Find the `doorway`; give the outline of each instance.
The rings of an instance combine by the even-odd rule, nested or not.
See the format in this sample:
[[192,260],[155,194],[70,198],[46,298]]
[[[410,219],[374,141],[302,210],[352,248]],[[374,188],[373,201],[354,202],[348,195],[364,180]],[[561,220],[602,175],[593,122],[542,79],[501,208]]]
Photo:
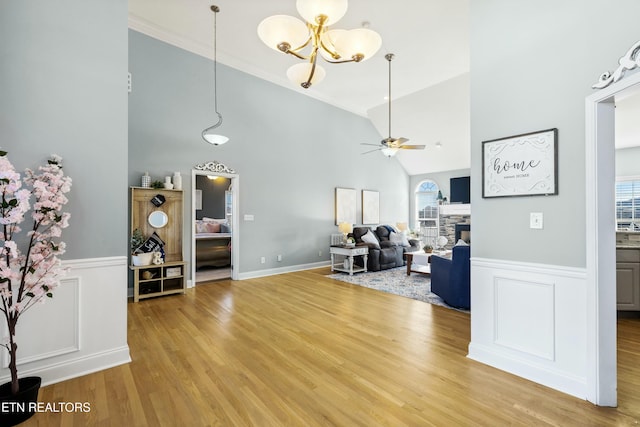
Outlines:
[[192,173],[191,236],[191,281],[192,285],[223,279],[237,280],[239,268],[239,234],[238,219],[239,175],[232,173],[193,169]]
[[615,219],[615,98],[640,87],[640,74],[636,73],[592,94],[586,100],[586,230],[587,300],[587,400],[602,406],[617,406],[617,346],[616,339],[617,335],[615,234],[613,230]]

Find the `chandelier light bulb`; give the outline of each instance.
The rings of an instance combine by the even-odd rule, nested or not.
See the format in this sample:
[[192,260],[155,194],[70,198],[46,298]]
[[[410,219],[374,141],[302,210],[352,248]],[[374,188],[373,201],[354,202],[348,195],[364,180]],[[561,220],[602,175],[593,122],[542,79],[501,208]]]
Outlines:
[[320,16],[324,16],[326,20],[323,23],[324,26],[329,26],[334,24],[340,20],[346,13],[348,5],[348,0],[297,0],[296,5],[299,14],[308,22],[314,25],[318,25],[320,23],[317,18]]
[[357,62],[363,61],[372,57],[380,48],[382,44],[382,40],[379,34],[371,30],[363,28],[359,28],[346,31],[338,36],[335,44],[336,50],[345,58],[353,59]]
[[[299,86],[301,86],[308,81],[311,70],[313,64],[306,62],[304,63],[299,63],[292,66],[287,70],[287,77],[294,83]],[[324,78],[326,74],[325,70],[320,65],[316,65],[313,77],[311,80],[311,85],[319,84]]]
[[295,49],[305,44],[310,36],[309,30],[306,24],[298,18],[286,15],[276,15],[265,18],[260,24],[257,29],[259,38],[269,47],[275,50],[287,52],[280,47],[283,43],[287,43],[291,49]]

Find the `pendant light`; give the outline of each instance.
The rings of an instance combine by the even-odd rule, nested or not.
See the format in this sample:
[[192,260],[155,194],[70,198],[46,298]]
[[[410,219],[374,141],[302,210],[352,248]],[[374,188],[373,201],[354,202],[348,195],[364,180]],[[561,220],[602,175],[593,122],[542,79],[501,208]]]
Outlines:
[[223,135],[213,132],[213,130],[219,127],[222,123],[222,116],[217,107],[217,30],[217,19],[216,18],[220,8],[213,4],[210,8],[214,15],[214,40],[213,44],[214,52],[214,106],[218,119],[217,123],[202,131],[202,136],[204,140],[213,145],[221,145],[227,142],[229,138]]

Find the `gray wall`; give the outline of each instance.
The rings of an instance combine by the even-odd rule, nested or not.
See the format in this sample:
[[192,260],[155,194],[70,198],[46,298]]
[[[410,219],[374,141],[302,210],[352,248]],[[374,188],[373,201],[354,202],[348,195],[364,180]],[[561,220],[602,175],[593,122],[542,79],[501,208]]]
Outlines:
[[[225,120],[219,130],[231,139],[226,145],[215,147],[203,142],[200,132],[213,123],[213,63],[209,60],[158,41],[136,32],[129,31],[129,69],[133,76],[133,91],[129,98],[129,185],[138,185],[141,175],[147,170],[157,178],[180,170],[185,190],[191,188],[191,169],[198,163],[216,160],[236,170],[240,177],[239,191],[240,239],[240,273],[328,260],[329,234],[338,232],[334,217],[334,187],[376,190],[380,192],[381,222],[394,222],[408,219],[408,177],[396,160],[374,153],[363,156],[360,142],[381,139],[368,120],[284,88],[218,64],[218,108]],[[185,194],[185,215],[190,214],[191,196],[189,190]],[[188,240],[192,225],[185,221],[184,233]],[[242,221],[245,214],[254,215],[255,221]],[[184,247],[185,259],[190,259],[189,247]],[[278,254],[283,256],[283,262],[275,261]],[[266,264],[259,264],[262,256],[267,258]],[[361,222],[361,209],[359,205],[358,217]]]
[[71,214],[70,225],[63,233],[63,239],[68,245],[63,259],[74,259],[127,255],[127,11],[127,2],[123,0],[92,2],[77,0],[50,1],[32,0],[24,2],[3,0],[0,4],[0,126],[2,133],[0,144],[18,170],[37,167],[53,153],[63,156],[65,173],[74,179],[67,209]]
[[640,176],[640,147],[634,147],[632,148],[618,149],[615,154],[616,170],[616,177],[636,177]]
[[[639,38],[637,19],[640,14],[640,3],[635,0],[623,0],[608,4],[593,0],[537,1],[486,0],[471,3],[471,121],[472,197],[474,232],[473,257],[536,262],[577,267],[585,266],[585,137],[585,97],[594,92],[591,87],[604,71],[615,69],[618,60]],[[558,196],[485,199],[481,197],[481,148],[482,141],[554,127],[559,128],[559,192]],[[529,229],[529,212],[542,212],[544,216],[544,230]],[[558,243],[558,236],[571,247]]]

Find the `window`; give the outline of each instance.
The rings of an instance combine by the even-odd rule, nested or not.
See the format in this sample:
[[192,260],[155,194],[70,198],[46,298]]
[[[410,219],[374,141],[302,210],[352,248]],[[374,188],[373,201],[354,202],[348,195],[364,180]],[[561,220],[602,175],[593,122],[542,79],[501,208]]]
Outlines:
[[439,224],[438,215],[438,196],[439,190],[438,185],[434,182],[429,180],[425,180],[418,185],[415,194],[416,216],[416,227],[420,232],[421,239],[424,244],[428,243],[433,244],[438,235]]
[[616,218],[616,229],[620,231],[640,231],[640,179],[633,179],[629,180],[617,180],[615,188]]

